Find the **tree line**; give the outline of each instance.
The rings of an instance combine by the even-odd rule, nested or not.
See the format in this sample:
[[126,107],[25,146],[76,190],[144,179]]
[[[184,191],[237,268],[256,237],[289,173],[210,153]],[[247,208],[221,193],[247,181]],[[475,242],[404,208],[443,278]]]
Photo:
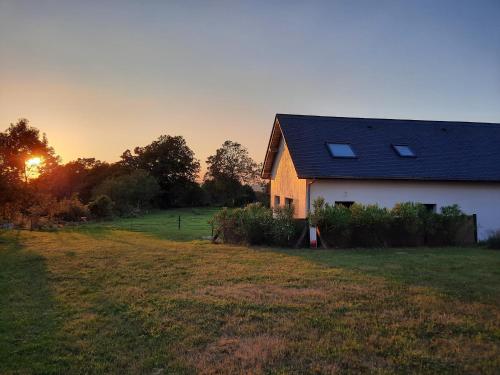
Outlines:
[[[262,191],[266,185],[260,178],[260,165],[253,160],[244,146],[228,139],[206,160],[207,172],[199,183],[200,162],[182,136],[162,135],[147,145],[125,150],[117,162],[111,163],[91,158],[80,158],[63,164],[49,143],[47,137],[25,119],[21,119],[0,133],[0,219],[4,222],[13,222],[20,217],[40,216],[61,217],[77,219],[82,215],[106,216],[115,215],[133,215],[152,207],[161,208],[211,205],[235,207],[266,198]],[[54,212],[56,206],[66,213]]]

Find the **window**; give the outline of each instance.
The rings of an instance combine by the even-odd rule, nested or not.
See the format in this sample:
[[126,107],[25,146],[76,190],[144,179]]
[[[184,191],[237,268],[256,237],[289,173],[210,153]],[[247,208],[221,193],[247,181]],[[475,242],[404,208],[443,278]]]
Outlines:
[[285,207],[289,207],[288,208],[292,206],[293,204],[293,199],[291,198],[285,198]]
[[394,149],[398,154],[399,156],[404,157],[416,157],[416,155],[411,148],[407,145],[392,145]]
[[338,206],[343,206],[347,208],[350,208],[354,203],[354,201],[335,201],[335,205]]
[[274,207],[279,207],[280,205],[280,196],[276,196],[278,195],[274,196]]
[[356,158],[356,155],[353,150],[350,144],[342,143],[327,143],[329,150],[333,157],[346,158]]
[[428,212],[432,212],[435,213],[436,211],[436,204],[423,204],[427,210]]

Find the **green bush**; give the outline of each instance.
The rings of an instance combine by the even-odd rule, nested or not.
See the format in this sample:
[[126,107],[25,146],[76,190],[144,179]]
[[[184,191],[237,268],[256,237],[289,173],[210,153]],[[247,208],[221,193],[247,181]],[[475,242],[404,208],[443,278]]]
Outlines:
[[298,229],[296,220],[294,220],[294,208],[292,205],[287,207],[283,207],[275,208],[272,223],[272,243],[279,246],[289,246],[293,243],[297,236]]
[[270,243],[273,221],[272,211],[258,203],[252,203],[243,208],[238,208],[232,209],[224,208],[215,214],[212,222],[214,226],[214,230],[221,236],[224,242],[231,243],[236,243],[259,244]]
[[460,210],[459,206],[455,204],[456,205],[446,206],[441,208],[441,215],[440,215],[442,223],[442,235],[446,244],[451,245],[455,245],[459,242],[457,236],[463,226],[466,215]]
[[[470,235],[471,220],[455,205],[441,208],[441,213],[432,213],[423,205],[410,202],[396,204],[391,210],[374,205],[354,204],[348,208],[344,206],[327,204],[323,198],[319,198],[313,202],[313,209],[308,218],[310,225],[318,227],[323,241],[329,246],[338,247],[374,247],[397,246],[446,245],[459,244],[463,228],[468,229],[465,233]],[[213,219],[214,228],[224,242],[231,243],[264,244],[280,246],[292,246],[297,239],[303,225],[299,220],[294,219],[294,207],[280,207],[273,211],[259,203],[253,203],[242,208],[230,209],[225,208],[217,213]]]
[[388,234],[391,227],[391,216],[387,209],[378,207],[378,205],[371,205],[365,206],[358,204],[354,204],[350,207],[351,217],[350,221],[351,231],[351,245],[357,247],[373,247],[388,246]]
[[239,243],[243,242],[244,238],[243,231],[241,224],[241,209],[230,209],[225,207],[217,212],[212,219],[211,222],[213,225],[215,233],[219,235],[223,242],[230,243]]
[[94,218],[101,219],[112,218],[113,214],[114,203],[109,196],[105,195],[99,195],[96,199],[89,203],[88,208],[91,214]]
[[70,222],[74,222],[81,221],[85,217],[89,217],[89,209],[79,200],[77,196],[73,196],[70,198],[65,198],[58,202],[54,217],[61,220]]
[[397,203],[390,212],[392,220],[391,225],[391,245],[396,246],[420,246],[425,243],[426,225],[430,213],[424,205],[412,202]]
[[449,206],[441,207],[441,213],[429,213],[425,218],[425,238],[426,244],[433,246],[439,246],[454,245],[459,244],[462,230],[467,229],[466,225],[473,225],[467,221],[467,217],[460,209],[458,205],[453,205]]
[[281,208],[274,211],[264,206],[260,203],[253,203],[241,208],[236,208],[232,209],[224,208],[215,214],[212,220],[215,232],[227,243],[245,243],[253,245],[261,244],[287,246],[291,244],[296,237],[297,229],[297,224],[293,217],[293,207]]
[[340,205],[328,205],[323,198],[318,198],[313,204],[313,209],[309,217],[310,224],[319,228],[322,238],[329,246],[338,247],[368,247],[391,246],[420,246],[425,244],[434,246],[453,245],[460,243],[462,233],[464,229],[469,229],[466,233],[470,233],[470,222],[457,205],[443,207],[440,213],[432,213],[422,204],[408,202],[396,204],[391,210],[372,205],[353,204],[350,208]]
[[246,243],[251,244],[264,244],[269,242],[270,237],[273,227],[273,218],[272,211],[268,208],[264,207],[261,203],[248,204],[244,209],[241,209],[241,222],[243,234]]
[[351,224],[351,210],[343,205],[334,205],[326,204],[324,199],[320,197],[313,202],[313,210],[309,217],[309,221],[311,225],[319,228],[322,238],[329,246],[340,247],[346,247],[351,245],[351,235],[352,231]]
[[490,233],[488,239],[486,240],[486,244],[488,248],[493,249],[500,249],[500,230],[497,230]]
[[318,198],[313,204],[313,209],[309,219],[311,225],[318,227],[320,231],[322,240],[330,246],[337,247],[368,246],[386,246],[390,225],[391,219],[389,211],[376,205],[370,205],[366,206],[359,204],[354,204],[349,208],[342,205],[331,205],[325,202],[323,198]]

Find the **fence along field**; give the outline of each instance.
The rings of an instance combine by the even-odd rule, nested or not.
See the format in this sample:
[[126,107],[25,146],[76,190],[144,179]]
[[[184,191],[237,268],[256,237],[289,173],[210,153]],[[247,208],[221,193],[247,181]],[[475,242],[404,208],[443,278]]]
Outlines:
[[212,234],[212,226],[209,222],[218,208],[184,208],[162,211],[158,211],[136,218],[122,218],[107,222],[107,221],[82,225],[79,230],[83,230],[97,233],[112,230],[121,230],[148,233],[160,238],[178,241],[184,241],[208,239]]

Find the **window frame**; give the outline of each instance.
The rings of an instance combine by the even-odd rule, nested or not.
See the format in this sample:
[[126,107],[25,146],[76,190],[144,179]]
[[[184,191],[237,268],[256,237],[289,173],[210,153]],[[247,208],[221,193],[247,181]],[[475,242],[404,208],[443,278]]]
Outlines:
[[274,207],[280,207],[281,205],[281,196],[279,195],[274,195]]
[[[333,158],[346,159],[357,159],[358,157],[357,153],[355,149],[350,142],[334,141],[328,141],[330,142],[325,142],[325,145],[328,150],[330,154]],[[353,154],[353,156],[343,156],[335,155],[330,145],[344,145],[349,147]]]

